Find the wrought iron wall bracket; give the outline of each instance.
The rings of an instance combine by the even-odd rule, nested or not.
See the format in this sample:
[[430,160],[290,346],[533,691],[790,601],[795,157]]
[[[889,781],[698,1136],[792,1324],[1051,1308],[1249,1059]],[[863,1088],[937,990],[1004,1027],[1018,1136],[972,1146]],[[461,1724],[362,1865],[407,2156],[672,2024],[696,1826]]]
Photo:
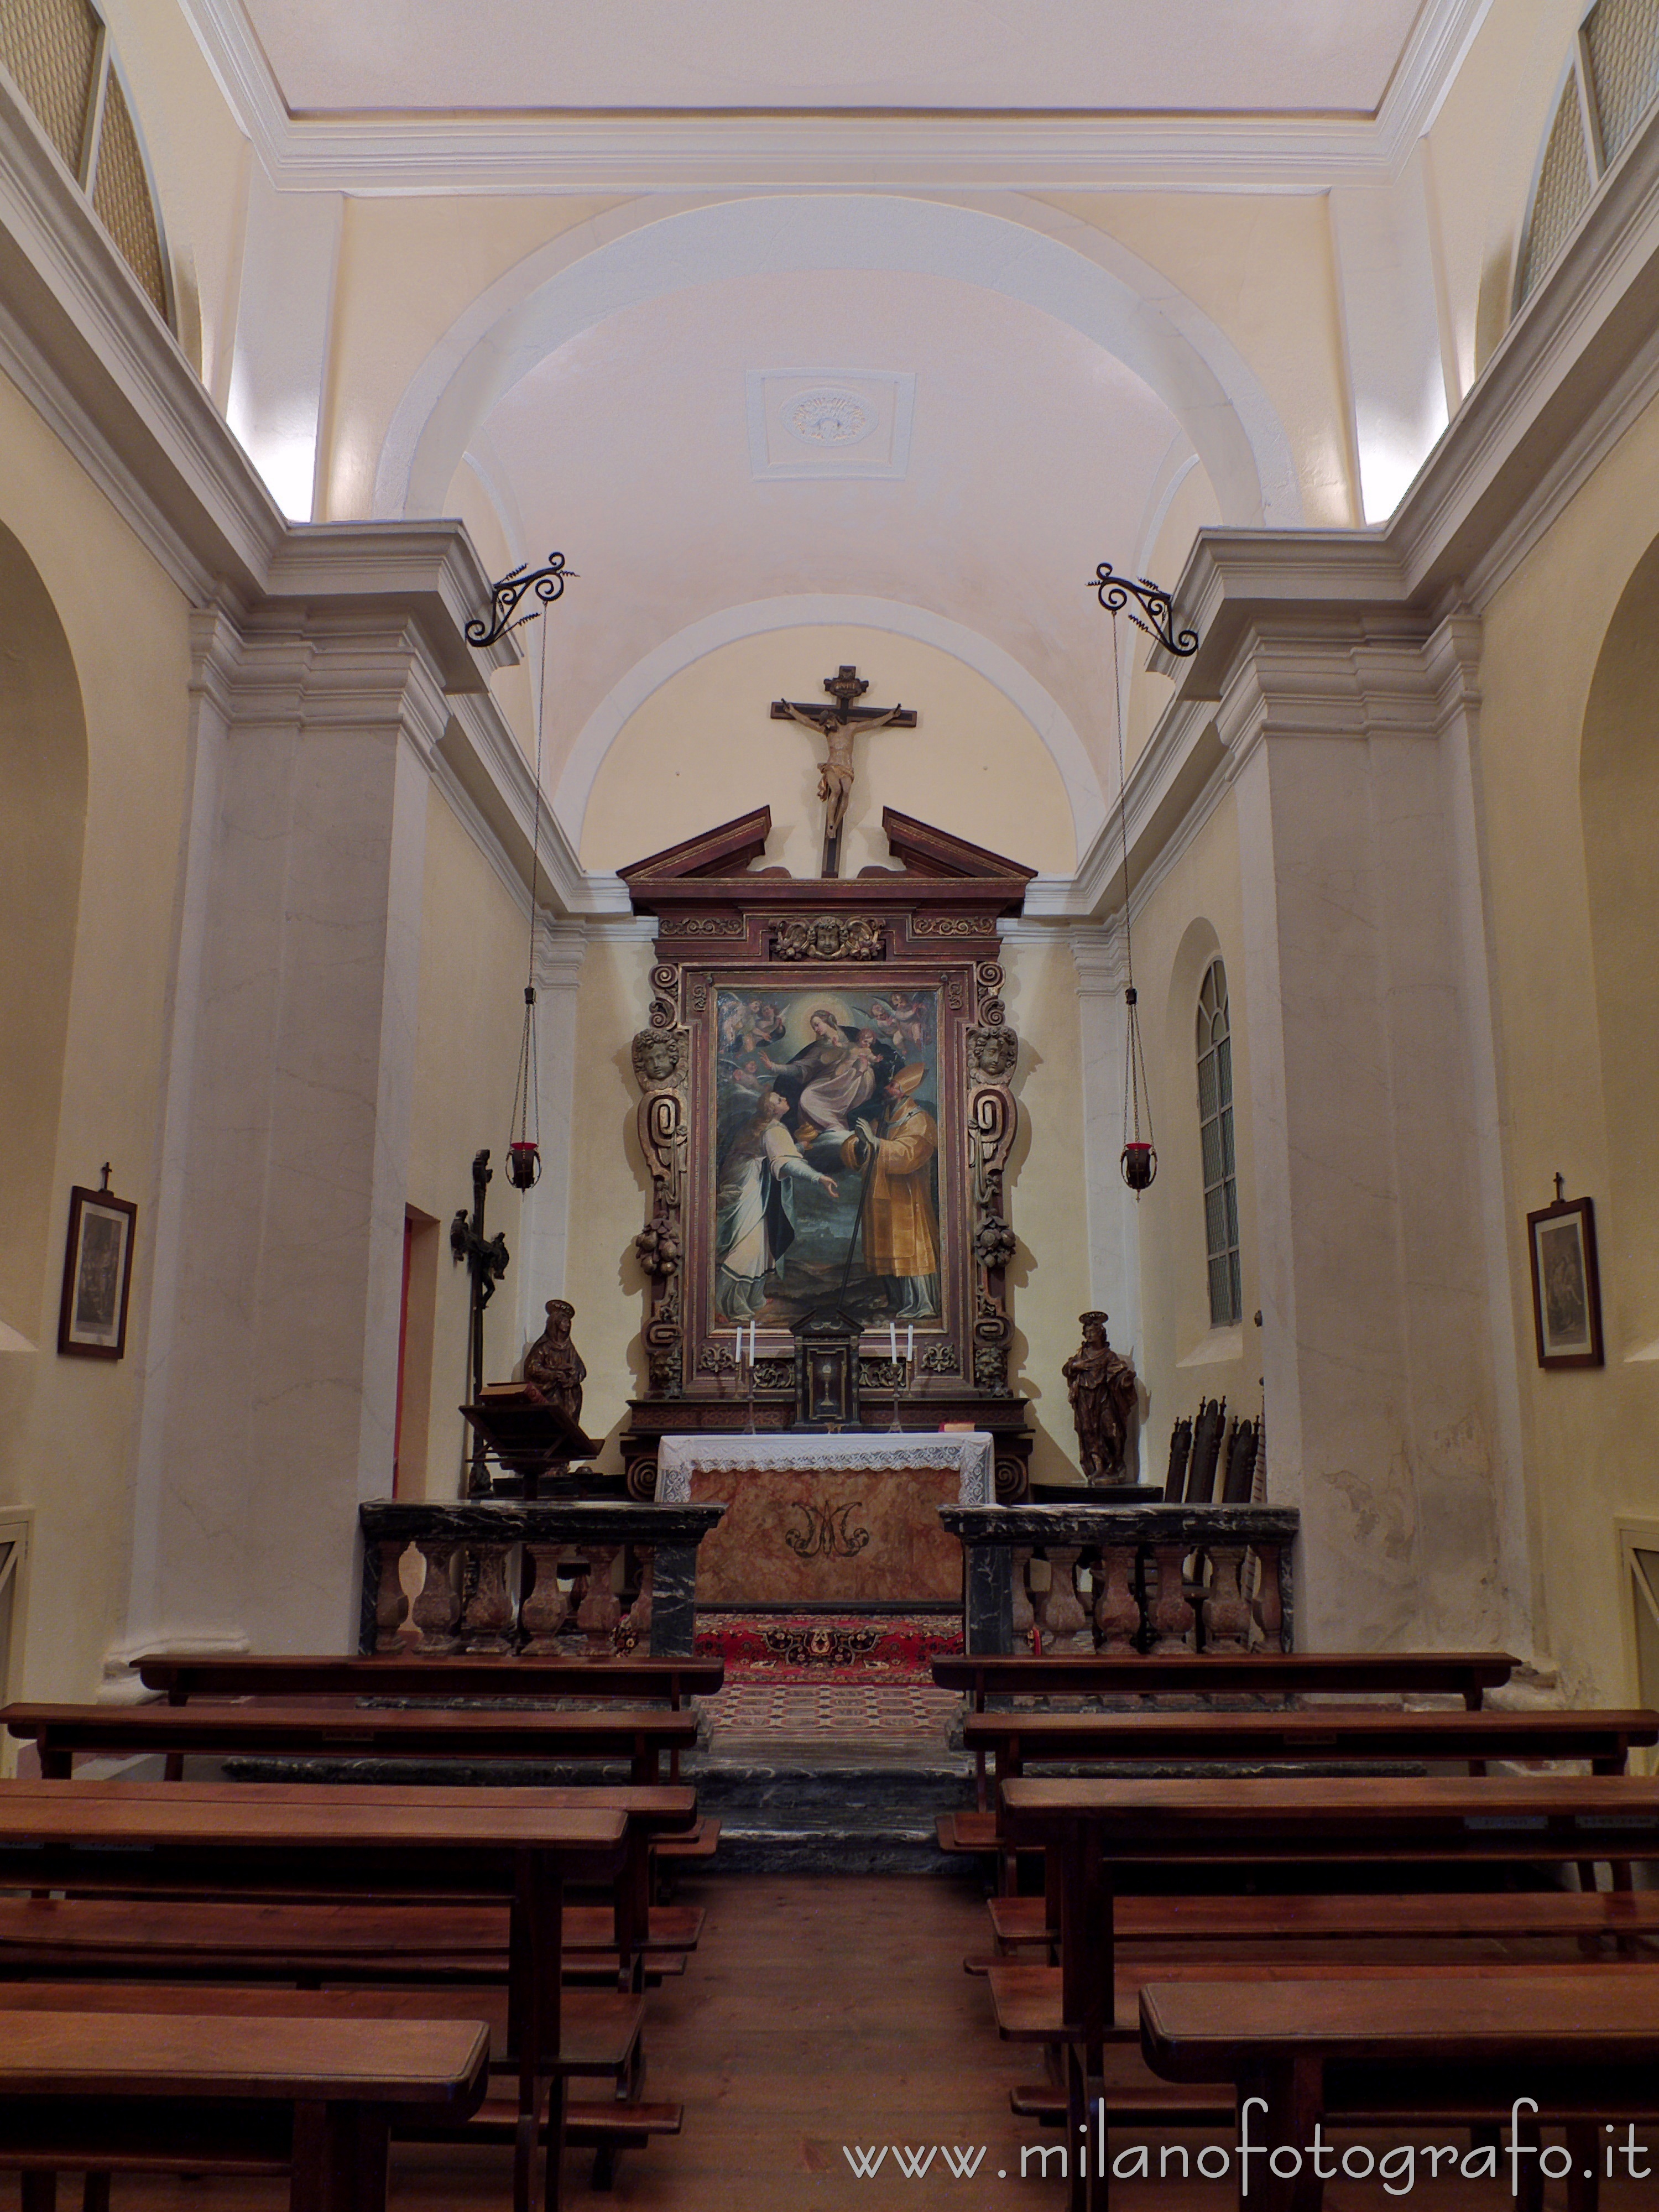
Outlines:
[[1197,632],[1190,629],[1175,629],[1175,617],[1170,595],[1146,578],[1135,581],[1115,574],[1111,563],[1102,562],[1087,587],[1096,592],[1103,611],[1115,614],[1125,609],[1133,599],[1143,611],[1146,619],[1132,611],[1128,619],[1177,658],[1190,658],[1196,653],[1200,641]]
[[[491,617],[476,617],[464,626],[467,642],[477,649],[484,649],[514,629],[539,617],[542,608],[561,598],[567,578],[578,574],[566,568],[563,553],[553,552],[544,568],[527,572],[522,562],[491,586]],[[520,616],[515,612],[525,596],[532,591],[541,605]]]

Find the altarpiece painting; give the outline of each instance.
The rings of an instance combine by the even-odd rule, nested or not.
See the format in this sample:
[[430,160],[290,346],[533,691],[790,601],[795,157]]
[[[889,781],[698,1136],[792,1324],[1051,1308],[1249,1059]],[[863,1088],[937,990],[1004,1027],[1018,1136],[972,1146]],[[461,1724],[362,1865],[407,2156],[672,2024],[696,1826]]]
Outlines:
[[998,1431],[998,1494],[1022,1494],[1030,1447],[1023,1401],[1011,1388],[1006,1271],[1016,1247],[1006,1214],[1004,1174],[1018,1120],[1012,1087],[1018,1042],[1006,1019],[997,925],[1021,905],[1030,870],[888,810],[883,820],[897,866],[849,879],[799,878],[756,867],[770,822],[764,809],[623,871],[636,909],[659,917],[650,1024],[634,1041],[640,1142],[652,1181],[651,1214],[635,1244],[650,1285],[643,1334],[648,1381],[623,1443],[631,1492],[648,1496],[658,1436],[743,1426],[748,1411],[735,1391],[738,1332],[756,1329],[755,1419],[760,1430],[783,1430],[793,1415],[793,1324],[834,1308],[861,1322],[859,1385],[884,1425],[896,1381],[891,1346],[915,1344],[906,1420],[921,1429],[949,1423]]

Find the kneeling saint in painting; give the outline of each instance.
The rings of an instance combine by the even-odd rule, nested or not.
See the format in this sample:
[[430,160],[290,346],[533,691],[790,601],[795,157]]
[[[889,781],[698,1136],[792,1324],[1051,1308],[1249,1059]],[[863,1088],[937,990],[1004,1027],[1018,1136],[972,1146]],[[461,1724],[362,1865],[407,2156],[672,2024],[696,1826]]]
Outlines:
[[767,1276],[780,1266],[795,1235],[789,1196],[791,1181],[804,1181],[836,1196],[836,1181],[809,1164],[783,1123],[789,1103],[777,1091],[766,1092],[752,1118],[736,1134],[720,1162],[715,1194],[716,1309],[726,1319],[740,1322],[761,1314],[767,1302]]
[[938,1148],[937,1122],[913,1096],[927,1071],[921,1062],[902,1066],[884,1087],[884,1122],[879,1135],[862,1116],[856,1122],[857,1133],[843,1140],[841,1157],[848,1165],[865,1170],[870,1181],[861,1215],[864,1264],[867,1274],[882,1280],[893,1317],[913,1320],[935,1317],[939,1310],[939,1226],[927,1173]]

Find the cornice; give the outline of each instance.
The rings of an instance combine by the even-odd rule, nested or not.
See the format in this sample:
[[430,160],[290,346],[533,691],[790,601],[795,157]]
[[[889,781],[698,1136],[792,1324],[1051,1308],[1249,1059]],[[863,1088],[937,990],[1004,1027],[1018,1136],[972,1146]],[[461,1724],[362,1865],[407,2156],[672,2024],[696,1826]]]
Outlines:
[[226,99],[279,188],[357,193],[708,191],[871,189],[873,179],[895,189],[1066,191],[1180,188],[1312,191],[1334,184],[1383,183],[1395,175],[1435,114],[1491,0],[1427,0],[1376,114],[1244,115],[1148,112],[699,110],[449,114],[291,113],[240,0],[185,0],[186,13]]
[[236,604],[253,594],[285,527],[282,514],[165,324],[158,316],[5,73],[0,70],[0,362],[178,585],[198,602],[216,595]]

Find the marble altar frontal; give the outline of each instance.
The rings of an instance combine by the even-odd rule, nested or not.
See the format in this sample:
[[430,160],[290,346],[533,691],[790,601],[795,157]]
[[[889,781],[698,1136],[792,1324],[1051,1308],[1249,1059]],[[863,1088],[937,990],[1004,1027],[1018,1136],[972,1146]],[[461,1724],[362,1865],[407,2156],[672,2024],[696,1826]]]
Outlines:
[[722,1503],[727,1510],[700,1548],[697,1594],[699,1608],[751,1605],[915,1603],[959,1605],[963,1599],[963,1551],[939,1519],[940,1505],[994,1503],[992,1438],[983,1431],[947,1435],[878,1433],[664,1437],[659,1450],[659,1503]]

